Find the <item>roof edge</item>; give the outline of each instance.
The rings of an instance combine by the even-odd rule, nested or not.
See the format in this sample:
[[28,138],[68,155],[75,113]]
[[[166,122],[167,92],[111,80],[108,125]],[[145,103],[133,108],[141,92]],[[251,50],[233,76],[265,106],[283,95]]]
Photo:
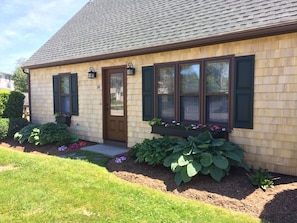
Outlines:
[[59,61],[40,64],[24,66],[21,68],[26,69],[33,69],[49,67],[65,65],[95,61],[99,60],[103,60],[115,58],[120,58],[130,56],[134,56],[144,54],[157,53],[167,51],[177,50],[195,47],[224,43],[257,38],[290,33],[297,32],[297,21],[287,23],[279,24],[264,27],[260,27],[255,29],[243,30],[235,32],[225,33],[225,34],[207,37],[193,40],[156,46],[132,50],[93,56]]

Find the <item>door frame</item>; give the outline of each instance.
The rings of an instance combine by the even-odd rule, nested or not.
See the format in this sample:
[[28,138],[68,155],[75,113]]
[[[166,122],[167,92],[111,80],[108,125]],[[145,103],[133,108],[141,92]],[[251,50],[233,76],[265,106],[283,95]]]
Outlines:
[[[103,132],[103,142],[108,144],[112,144],[122,146],[127,146],[128,138],[128,131],[127,133],[128,126],[127,105],[127,80],[126,67],[124,64],[123,66],[119,66],[105,67],[102,68],[102,102]],[[111,139],[107,138],[107,112],[106,105],[108,104],[109,100],[108,96],[109,94],[108,84],[105,82],[109,80],[107,73],[108,75],[108,72],[112,72],[113,70],[116,72],[122,72],[123,74],[123,86],[124,106],[124,117],[126,120],[127,125],[126,126],[126,132],[125,141],[121,142]]]

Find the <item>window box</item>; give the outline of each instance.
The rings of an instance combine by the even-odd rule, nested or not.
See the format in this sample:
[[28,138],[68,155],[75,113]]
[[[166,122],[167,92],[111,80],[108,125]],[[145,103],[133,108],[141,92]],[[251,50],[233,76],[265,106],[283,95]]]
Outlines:
[[71,122],[71,115],[69,114],[60,115],[62,114],[56,114],[55,117],[56,122],[62,124],[67,124],[65,125],[70,126]]
[[[196,136],[200,133],[206,130],[207,129],[198,129],[192,130],[194,129],[189,129],[179,126],[171,126],[167,127],[163,125],[152,125],[152,129],[151,133],[160,134],[158,135],[167,136],[174,136],[186,138],[190,136]],[[213,137],[216,138],[225,138],[227,142],[229,139],[229,132],[227,131],[210,131]]]

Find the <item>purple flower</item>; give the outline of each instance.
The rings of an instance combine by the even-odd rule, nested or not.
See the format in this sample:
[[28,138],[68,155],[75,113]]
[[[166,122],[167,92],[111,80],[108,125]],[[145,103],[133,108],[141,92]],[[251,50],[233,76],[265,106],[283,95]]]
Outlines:
[[64,145],[59,147],[58,148],[58,149],[61,153],[61,151],[65,151],[67,148],[68,147]]
[[122,163],[122,160],[120,158],[116,158],[115,161],[117,163]]

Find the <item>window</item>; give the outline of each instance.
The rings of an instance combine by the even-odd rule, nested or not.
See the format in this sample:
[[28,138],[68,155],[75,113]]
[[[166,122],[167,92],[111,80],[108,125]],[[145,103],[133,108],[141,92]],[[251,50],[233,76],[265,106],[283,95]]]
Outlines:
[[77,74],[72,74],[69,73],[65,74],[61,74],[53,76],[53,84],[54,106],[54,113],[63,113],[61,114],[69,113],[73,115],[78,115],[78,91]]
[[230,125],[230,92],[232,92],[230,81],[231,81],[231,69],[233,57],[224,57],[222,58],[217,58],[204,60],[185,62],[179,62],[167,64],[156,64],[155,69],[156,90],[155,97],[156,104],[155,117],[168,121],[174,120],[186,123],[192,123],[215,124]]
[[174,63],[160,64],[142,67],[142,111],[143,121],[148,121],[156,117],[169,121],[176,120],[186,123],[219,124],[231,127],[253,129],[254,74],[255,64],[255,55],[235,57],[232,56],[193,61],[178,62]]

